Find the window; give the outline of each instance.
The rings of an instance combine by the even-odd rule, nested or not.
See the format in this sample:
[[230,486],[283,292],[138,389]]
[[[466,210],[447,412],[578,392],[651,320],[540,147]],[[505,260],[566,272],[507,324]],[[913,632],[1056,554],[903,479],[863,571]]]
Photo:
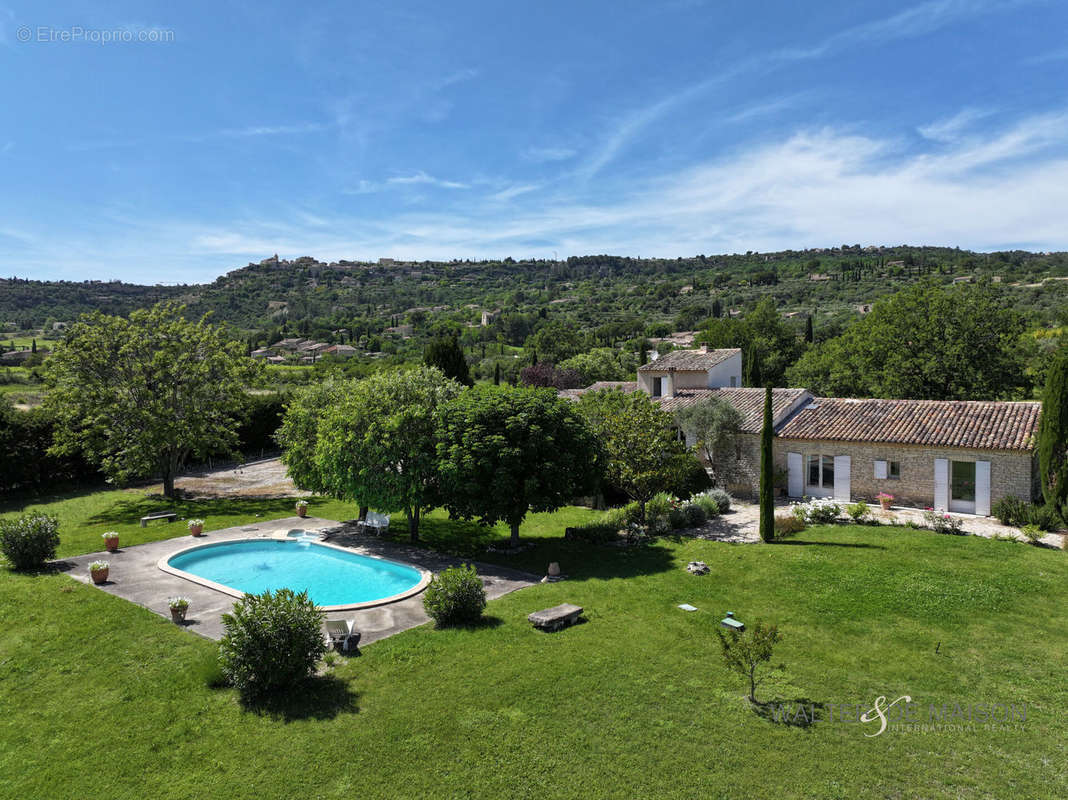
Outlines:
[[730,387],[734,389],[737,385],[737,376],[732,375],[730,378]]
[[654,377],[652,383],[652,397],[658,397],[662,396],[662,385],[663,377]]
[[951,461],[951,475],[950,484],[952,500],[968,502],[975,502],[975,487],[976,467],[975,462],[967,462]]
[[834,483],[834,456],[822,455],[807,455],[806,485],[811,488],[833,489]]
[[894,461],[890,461],[888,464],[888,478],[894,480],[899,480],[901,476],[900,473],[900,462]]

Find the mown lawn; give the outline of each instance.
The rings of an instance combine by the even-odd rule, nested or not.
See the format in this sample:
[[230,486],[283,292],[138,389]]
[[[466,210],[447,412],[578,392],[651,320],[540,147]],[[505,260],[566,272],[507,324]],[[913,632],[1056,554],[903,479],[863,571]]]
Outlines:
[[[1068,679],[1068,554],[1024,545],[898,529],[845,526],[809,530],[787,545],[739,545],[669,539],[639,550],[588,547],[563,541],[562,527],[590,512],[567,508],[557,515],[541,515],[525,532],[538,546],[516,558],[482,556],[542,571],[547,560],[559,560],[569,580],[516,592],[490,604],[483,627],[446,631],[422,627],[368,646],[304,687],[267,707],[244,709],[231,690],[207,688],[202,675],[215,646],[138,607],[57,574],[26,576],[0,571],[0,755],[3,795],[14,797],[513,797],[1068,797]],[[875,697],[908,695],[921,704],[1013,703],[1027,706],[1027,720],[1003,731],[962,723],[963,729],[864,736],[875,728],[854,723],[781,724],[754,712],[743,699],[741,681],[723,669],[713,631],[728,608],[744,621],[776,621],[785,637],[775,659],[786,662],[786,675],[767,687],[765,698],[825,705],[851,702],[870,709]],[[525,621],[528,612],[567,600],[585,606],[588,622],[556,634],[535,633]],[[434,516],[425,531],[436,547],[463,549],[453,538],[479,531]],[[63,515],[119,513],[95,495],[65,505]],[[99,548],[95,526],[66,536],[64,551],[78,552],[78,541]],[[708,562],[712,575],[691,577],[681,567],[694,558]],[[253,509],[234,502],[231,517],[215,507],[221,525]],[[693,614],[675,608],[684,601],[699,607]],[[328,517],[328,502],[312,511]]]

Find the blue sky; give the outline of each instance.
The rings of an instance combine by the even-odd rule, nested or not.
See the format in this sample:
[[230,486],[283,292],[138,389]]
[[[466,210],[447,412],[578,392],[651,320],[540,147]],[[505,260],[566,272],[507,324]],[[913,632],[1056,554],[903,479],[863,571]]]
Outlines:
[[0,2],[0,274],[47,279],[118,278],[145,283],[202,281],[271,254],[339,259],[569,256],[590,253],[668,256],[843,244],[937,244],[981,249],[1068,249],[1068,4],[1054,0],[930,0],[926,2],[677,0],[664,2],[406,3]]

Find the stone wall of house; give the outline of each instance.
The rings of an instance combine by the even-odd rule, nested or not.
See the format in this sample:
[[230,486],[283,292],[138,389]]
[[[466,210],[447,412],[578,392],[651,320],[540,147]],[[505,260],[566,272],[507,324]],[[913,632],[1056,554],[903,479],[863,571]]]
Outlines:
[[[1034,476],[1037,471],[1034,456],[1029,452],[942,448],[902,445],[785,440],[776,438],[774,444],[776,465],[786,470],[788,452],[801,453],[804,460],[808,455],[850,456],[850,486],[852,499],[874,502],[879,491],[894,494],[896,504],[922,508],[932,506],[934,501],[934,462],[938,458],[960,461],[990,461],[991,504],[1010,494],[1028,501],[1032,497]],[[874,464],[875,460],[896,461],[900,463],[900,479],[875,479]]]
[[[1028,501],[1036,496],[1038,468],[1033,454],[1025,452],[923,447],[919,446],[787,440],[775,438],[773,447],[776,469],[785,474],[787,470],[787,452],[801,453],[804,460],[808,455],[850,456],[850,486],[852,499],[875,503],[878,492],[887,492],[895,496],[897,504],[920,508],[931,507],[934,501],[934,463],[937,458],[962,461],[990,461],[991,504],[1010,494]],[[728,492],[742,500],[757,500],[759,492],[760,438],[758,434],[738,434],[732,477],[728,484]],[[900,464],[900,479],[876,479],[874,469],[875,460],[896,461]]]

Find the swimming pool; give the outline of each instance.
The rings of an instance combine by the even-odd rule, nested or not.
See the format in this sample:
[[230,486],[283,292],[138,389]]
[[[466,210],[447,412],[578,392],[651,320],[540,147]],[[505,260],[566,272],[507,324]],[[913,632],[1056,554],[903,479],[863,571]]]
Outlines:
[[429,574],[414,567],[388,560],[359,554],[333,545],[291,538],[287,539],[248,539],[194,546],[161,560],[158,565],[165,571],[238,597],[246,593],[256,593],[283,588],[307,592],[313,601],[327,610],[338,610],[374,606],[408,597],[421,591],[429,581]]

